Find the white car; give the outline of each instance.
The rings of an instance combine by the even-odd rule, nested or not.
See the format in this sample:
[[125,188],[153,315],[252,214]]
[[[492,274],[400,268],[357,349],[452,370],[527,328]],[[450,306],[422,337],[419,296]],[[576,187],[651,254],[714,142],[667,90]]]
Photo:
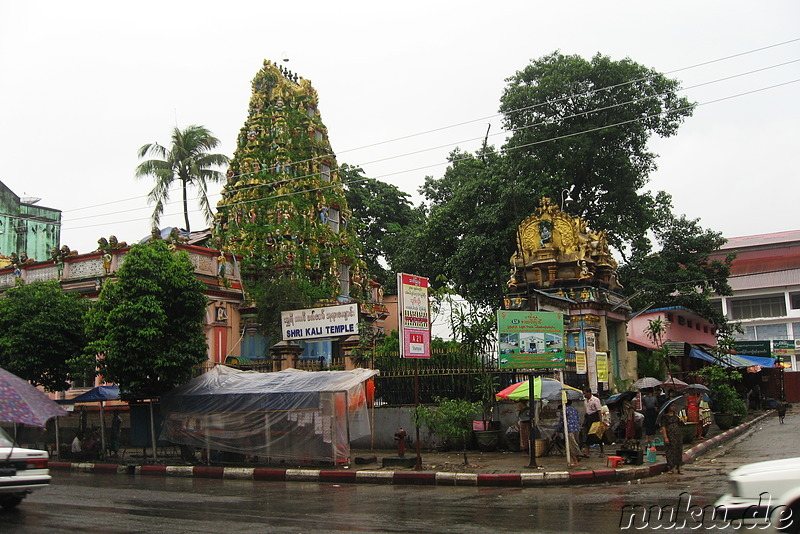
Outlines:
[[781,532],[800,533],[800,458],[784,459],[760,462],[744,465],[731,472],[728,478],[728,492],[715,503],[715,515],[717,519],[748,523],[765,527],[771,526]]
[[14,446],[13,440],[0,427],[0,506],[7,509],[11,509],[17,506],[25,496],[33,491],[48,486],[51,479],[48,466],[49,456],[46,451],[22,448]]

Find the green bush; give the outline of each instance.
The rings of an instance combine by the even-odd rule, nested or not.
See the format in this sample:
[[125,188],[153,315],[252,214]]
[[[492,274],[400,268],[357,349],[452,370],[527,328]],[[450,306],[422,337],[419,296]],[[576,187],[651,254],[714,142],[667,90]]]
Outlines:
[[419,406],[412,410],[412,415],[417,426],[423,425],[445,441],[459,441],[463,442],[464,463],[468,464],[466,449],[468,439],[472,430],[472,422],[481,411],[482,404],[478,402],[471,402],[461,399],[449,399],[441,397],[435,397],[437,406],[433,407]]

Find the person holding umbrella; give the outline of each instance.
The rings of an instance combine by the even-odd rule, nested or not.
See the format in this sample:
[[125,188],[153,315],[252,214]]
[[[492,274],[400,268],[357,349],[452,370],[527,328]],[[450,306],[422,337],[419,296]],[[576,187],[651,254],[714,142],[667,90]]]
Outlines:
[[643,398],[642,402],[644,410],[644,426],[646,439],[647,443],[652,443],[657,427],[658,405],[658,400],[651,388]]
[[661,425],[665,446],[665,453],[667,465],[667,473],[672,474],[676,469],[678,474],[682,474],[683,458],[682,460],[683,433],[681,428],[684,424],[682,420],[676,415],[676,402],[671,402],[664,406],[665,412],[661,414]]

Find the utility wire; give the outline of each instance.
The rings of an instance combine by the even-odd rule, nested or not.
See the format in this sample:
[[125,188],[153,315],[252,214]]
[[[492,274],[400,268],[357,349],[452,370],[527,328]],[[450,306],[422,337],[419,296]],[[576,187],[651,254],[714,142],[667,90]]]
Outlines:
[[[761,47],[684,67],[663,73],[664,75],[668,75],[720,62],[793,43],[800,41],[800,37],[793,39]],[[347,153],[411,138],[497,117],[504,114],[499,113],[490,116],[478,118],[413,134],[341,151],[338,154]],[[513,113],[559,102],[564,100],[581,96],[587,96],[649,79],[652,76],[645,76],[626,82],[571,95],[521,108],[510,110],[506,113]],[[799,60],[784,63],[700,84],[683,89],[686,90],[749,74],[792,63]],[[133,200],[137,200],[142,197],[134,197],[127,199],[119,200],[63,211],[68,212],[76,211]],[[336,154],[327,154],[295,162],[291,162],[287,165],[295,165],[335,156]],[[459,142],[401,155],[394,158],[404,157],[426,151],[444,148]],[[394,159],[390,157],[360,164],[365,165]],[[255,173],[242,173],[233,177],[240,177]],[[469,139],[460,142],[461,143],[475,140]],[[501,132],[493,135],[501,135],[505,132]]]
[[[800,78],[789,81],[736,94],[659,113],[650,114],[632,119],[576,132],[569,133],[511,147],[505,147],[501,150],[507,153],[511,151],[590,133],[648,119],[692,107],[698,107],[721,102],[800,82]],[[321,191],[332,188],[342,187],[349,184],[369,180],[369,176],[359,179],[350,180],[346,182],[338,182],[318,187],[276,195],[270,195],[253,199],[240,201],[226,205],[223,209],[228,209],[235,206],[244,205],[271,199],[283,198],[289,196]],[[471,154],[463,157],[450,160],[384,174],[375,179],[385,178],[397,175],[441,166],[446,164],[450,165],[472,159]],[[148,219],[152,217],[146,217],[116,222],[134,222]],[[100,224],[74,227],[70,229],[81,229],[99,226]],[[109,213],[84,217],[81,219],[94,218],[112,214]],[[204,210],[190,210],[190,213],[198,213]],[[298,177],[293,177],[284,181],[294,181]],[[183,214],[181,212],[166,216]]]
[[[512,147],[502,147],[505,152],[527,147],[623,125],[695,107],[702,106],[779,87],[800,81],[796,79],[787,82],[732,95],[663,112],[634,118],[629,120],[550,138]],[[238,193],[258,188],[269,187],[275,188],[283,184],[306,178],[317,176],[319,172],[305,175],[295,176],[280,180],[229,190],[228,193]],[[559,122],[569,119],[602,111],[648,99],[658,95],[649,95],[641,98],[558,118]],[[791,61],[742,73],[692,86],[691,89],[794,63],[799,62],[800,58]],[[360,165],[363,165],[390,160],[448,147],[481,138],[474,138],[450,144],[442,145],[417,151],[367,162]],[[464,157],[445,162],[384,174],[380,178],[402,174],[439,166],[446,163],[455,163],[471,159],[471,154]],[[329,185],[295,192],[293,194],[307,193],[362,181],[370,179],[366,177],[360,180],[353,180],[341,183],[337,182]],[[72,219],[74,221],[95,218],[120,213],[133,212],[143,208],[134,208],[127,210],[86,216]],[[516,132],[549,123],[546,121],[541,121],[518,129],[506,130],[493,136],[511,132]],[[262,198],[230,203],[227,207],[255,202],[263,199]],[[183,200],[173,200],[166,204],[180,204]],[[277,195],[263,198],[279,198],[286,195]],[[192,210],[192,214],[203,210]],[[191,200],[196,200],[201,197],[196,197]],[[100,203],[96,207],[105,205]]]

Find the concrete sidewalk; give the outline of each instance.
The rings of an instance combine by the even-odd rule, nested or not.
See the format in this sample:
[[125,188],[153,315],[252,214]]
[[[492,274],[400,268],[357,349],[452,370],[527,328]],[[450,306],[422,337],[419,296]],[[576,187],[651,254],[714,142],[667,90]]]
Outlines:
[[[416,470],[412,467],[382,467],[383,457],[396,457],[396,451],[374,451],[352,450],[354,465],[321,469],[253,467],[194,466],[188,465],[132,465],[108,463],[90,463],[50,462],[50,469],[86,472],[230,479],[348,483],[410,484],[453,486],[505,486],[526,487],[559,484],[589,484],[635,480],[661,474],[667,468],[660,453],[656,462],[639,465],[627,465],[616,468],[607,465],[607,456],[615,453],[616,447],[609,444],[602,458],[595,447],[590,458],[582,460],[579,467],[567,469],[565,456],[549,456],[536,458],[537,467],[529,467],[529,455],[518,452],[489,452],[467,451],[468,464],[464,465],[462,451],[441,452],[425,451],[421,452],[422,470]],[[775,413],[771,411],[755,417],[733,429],[718,434],[711,433],[708,439],[693,443],[691,447],[684,450],[684,460],[687,464],[708,450],[724,443],[745,431],[762,419]],[[406,458],[417,459],[414,450],[406,452]],[[355,458],[375,461],[364,464],[356,463]]]

